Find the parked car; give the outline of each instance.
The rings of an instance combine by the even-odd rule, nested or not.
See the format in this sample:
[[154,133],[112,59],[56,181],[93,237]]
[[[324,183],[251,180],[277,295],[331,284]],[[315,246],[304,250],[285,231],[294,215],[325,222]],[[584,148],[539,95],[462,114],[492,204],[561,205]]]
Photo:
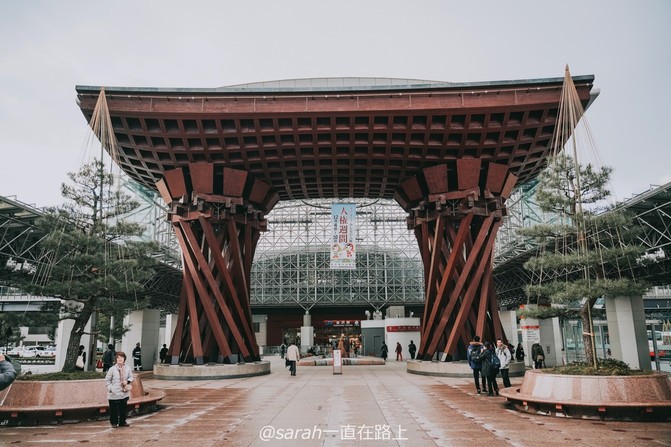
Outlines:
[[21,357],[21,354],[23,350],[23,346],[18,346],[16,347],[12,347],[7,354],[13,357]]
[[56,347],[46,347],[44,350],[39,353],[39,357],[48,358],[55,358],[56,356]]
[[33,358],[37,357],[37,351],[36,346],[23,346],[19,356],[22,358]]
[[53,351],[49,351],[47,347],[37,345],[29,346],[24,345],[10,349],[8,354],[13,357],[20,358],[51,358],[55,357],[55,348],[53,348]]

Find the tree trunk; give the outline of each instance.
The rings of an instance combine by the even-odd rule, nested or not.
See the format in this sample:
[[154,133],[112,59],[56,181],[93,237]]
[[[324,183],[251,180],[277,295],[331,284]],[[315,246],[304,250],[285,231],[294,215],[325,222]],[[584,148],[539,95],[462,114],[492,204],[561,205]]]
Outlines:
[[582,308],[580,314],[582,325],[582,335],[584,348],[584,352],[586,357],[586,363],[589,365],[595,365],[593,339],[594,341],[593,332],[593,328],[590,309],[594,304],[596,300],[591,298],[588,298]]
[[[78,355],[81,337],[84,334],[85,328],[94,310],[95,298],[91,298],[83,303],[83,306],[77,316],[74,320],[74,324],[71,331],[62,372],[75,372],[75,366]],[[92,355],[88,351],[87,356]]]

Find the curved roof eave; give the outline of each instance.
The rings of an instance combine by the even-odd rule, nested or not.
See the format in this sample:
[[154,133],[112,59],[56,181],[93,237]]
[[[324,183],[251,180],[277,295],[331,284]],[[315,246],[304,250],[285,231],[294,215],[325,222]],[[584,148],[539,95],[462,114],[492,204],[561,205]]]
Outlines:
[[[141,93],[186,93],[209,94],[217,93],[226,94],[258,94],[262,93],[271,94],[325,92],[351,92],[415,90],[482,88],[502,88],[522,85],[527,86],[553,84],[562,84],[564,77],[558,78],[546,78],[519,80],[484,81],[476,82],[453,82],[410,79],[380,78],[312,78],[270,81],[219,87],[215,88],[172,88],[150,87],[104,87],[107,92]],[[81,92],[101,91],[101,86],[76,85],[76,91]],[[594,75],[573,76],[574,82],[593,82]]]

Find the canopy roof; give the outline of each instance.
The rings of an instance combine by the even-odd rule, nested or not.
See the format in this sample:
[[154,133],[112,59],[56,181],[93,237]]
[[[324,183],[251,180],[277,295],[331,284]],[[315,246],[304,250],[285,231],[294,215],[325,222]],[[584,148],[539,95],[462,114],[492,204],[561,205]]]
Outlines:
[[[221,168],[226,167],[248,171],[252,176],[268,183],[277,191],[280,200],[323,198],[392,198],[401,181],[418,173],[424,168],[444,163],[453,171],[458,158],[473,158],[509,165],[521,183],[534,177],[544,168],[555,128],[563,78],[463,83],[373,78],[323,78],[266,82],[209,89],[104,87],[114,132],[119,145],[118,164],[135,180],[153,189],[165,171],[197,162],[210,162]],[[86,118],[91,118],[101,87],[77,86],[78,102]],[[584,108],[599,94],[593,87],[594,75],[572,77]]]

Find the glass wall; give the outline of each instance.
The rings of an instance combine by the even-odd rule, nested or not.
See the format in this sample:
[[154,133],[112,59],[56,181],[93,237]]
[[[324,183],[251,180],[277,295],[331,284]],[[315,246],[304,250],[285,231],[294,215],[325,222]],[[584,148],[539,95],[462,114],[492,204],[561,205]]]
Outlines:
[[[586,361],[584,350],[582,321],[577,319],[562,319],[560,323],[562,334],[564,354],[564,361],[567,363]],[[602,359],[611,357],[611,354],[608,337],[608,328],[606,320],[594,320],[595,338],[595,342],[597,357]]]
[[375,309],[394,304],[424,304],[423,270],[417,242],[413,232],[407,229],[407,214],[395,201],[350,199],[337,203],[356,203],[356,270],[334,270],[330,268],[331,204],[334,200],[293,201],[279,203],[268,216],[268,231],[261,234],[251,272],[251,304],[259,306],[298,305],[308,310],[315,305],[369,305]]

